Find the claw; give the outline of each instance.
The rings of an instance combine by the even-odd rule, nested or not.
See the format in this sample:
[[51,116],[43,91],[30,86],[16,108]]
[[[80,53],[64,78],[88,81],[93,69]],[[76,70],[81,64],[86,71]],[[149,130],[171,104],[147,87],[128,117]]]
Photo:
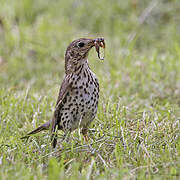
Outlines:
[[86,141],[86,144],[89,140],[89,139],[87,135],[87,134],[83,136],[85,141]]

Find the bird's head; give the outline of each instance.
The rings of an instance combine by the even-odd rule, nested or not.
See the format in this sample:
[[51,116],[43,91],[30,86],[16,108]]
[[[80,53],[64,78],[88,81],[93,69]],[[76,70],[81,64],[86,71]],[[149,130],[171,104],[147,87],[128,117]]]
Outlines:
[[96,47],[96,50],[98,54],[99,59],[99,47],[101,47],[105,48],[104,38],[89,39],[85,38],[79,38],[81,39],[74,40],[68,47],[65,54],[65,69],[66,73],[69,73],[75,71],[75,69],[76,69],[87,60],[88,53],[90,49],[94,46]]

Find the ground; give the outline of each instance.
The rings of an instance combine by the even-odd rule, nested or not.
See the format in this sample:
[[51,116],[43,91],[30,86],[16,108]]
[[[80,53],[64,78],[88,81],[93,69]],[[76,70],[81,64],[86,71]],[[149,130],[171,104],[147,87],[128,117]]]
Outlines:
[[[180,32],[180,0],[163,0],[155,1],[144,0],[140,1],[134,0],[116,0],[112,1],[106,0],[77,1],[55,0],[1,0],[0,13],[0,179],[109,179],[180,179]],[[97,76],[100,82],[100,101],[97,115],[89,130],[89,143],[85,142],[78,130],[71,134],[69,139],[63,142],[54,150],[50,146],[48,131],[29,138],[27,142],[20,139],[25,134],[52,117],[60,84],[64,75],[64,55],[67,45],[73,40],[82,37],[104,37],[106,41],[106,59],[100,62],[94,48],[89,55],[89,61],[91,68]],[[64,134],[60,131],[59,138]]]

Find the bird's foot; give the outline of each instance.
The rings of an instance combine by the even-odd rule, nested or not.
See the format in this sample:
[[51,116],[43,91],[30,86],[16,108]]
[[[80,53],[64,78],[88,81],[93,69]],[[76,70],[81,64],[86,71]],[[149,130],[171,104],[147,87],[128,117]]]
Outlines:
[[86,144],[89,140],[87,131],[89,130],[87,128],[83,128],[85,129],[82,129],[82,133],[85,141],[86,141]]

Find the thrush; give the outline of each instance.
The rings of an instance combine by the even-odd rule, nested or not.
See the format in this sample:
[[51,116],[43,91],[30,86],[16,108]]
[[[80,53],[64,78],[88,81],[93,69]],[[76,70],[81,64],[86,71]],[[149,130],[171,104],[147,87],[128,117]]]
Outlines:
[[86,136],[88,129],[88,127],[94,119],[96,115],[97,111],[99,96],[99,85],[98,80],[95,74],[91,70],[88,64],[88,54],[91,48],[95,46],[99,59],[104,59],[100,55],[99,47],[105,48],[104,38],[89,39],[83,38],[79,38],[81,39],[74,40],[67,48],[65,55],[65,76],[63,81],[61,85],[54,112],[53,118],[49,121],[27,134],[27,136],[40,132],[40,131],[50,129],[51,133],[51,138],[53,147],[55,147],[57,143],[57,130],[63,130],[65,134],[71,132],[79,127],[82,128],[82,135]]

